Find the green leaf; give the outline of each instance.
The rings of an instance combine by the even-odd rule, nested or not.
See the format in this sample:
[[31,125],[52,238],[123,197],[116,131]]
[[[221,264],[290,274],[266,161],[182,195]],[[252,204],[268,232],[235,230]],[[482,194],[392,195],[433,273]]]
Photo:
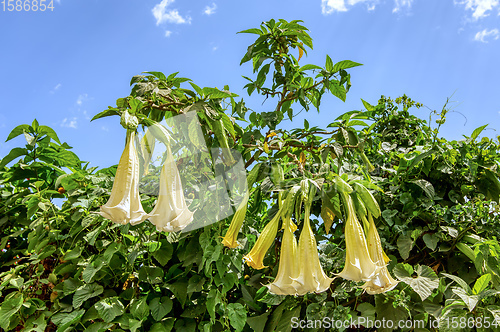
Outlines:
[[102,286],[95,283],[91,284],[86,284],[78,288],[75,293],[73,297],[73,307],[76,308],[80,307],[83,303],[84,302],[93,297],[100,295],[103,291],[104,290]]
[[346,98],[346,93],[347,93],[343,85],[340,84],[339,81],[335,80],[333,80],[329,82],[329,89],[332,94],[338,98],[345,102]]
[[22,306],[23,302],[23,295],[17,297],[11,298],[7,300],[4,300],[0,308],[0,327],[6,331],[7,331],[10,324],[10,320],[12,316],[13,316],[19,311]]
[[148,332],[170,332],[172,329],[174,325],[175,321],[175,319],[171,317],[169,317],[169,318],[161,322],[156,323],[152,325],[150,331]]
[[298,70],[300,72],[308,70],[314,70],[314,69],[318,70],[322,70],[323,69],[319,66],[311,64],[307,64],[303,66]]
[[24,133],[25,132],[29,132],[30,130],[30,126],[26,124],[24,124],[16,127],[11,131],[6,140],[7,141],[8,141]]
[[173,284],[169,284],[167,287],[174,295],[181,304],[182,307],[184,307],[185,302],[187,298],[187,288],[188,282],[183,280],[179,280],[181,281],[178,281]]
[[470,311],[474,310],[479,300],[479,299],[478,295],[469,295],[467,291],[462,288],[458,287],[452,287],[452,292],[456,295],[465,303],[469,310]]
[[439,239],[437,235],[435,234],[430,234],[428,233],[423,236],[423,240],[427,247],[432,250],[434,251],[436,248],[439,241]]
[[471,141],[475,141],[476,139],[480,134],[488,125],[488,124],[481,126],[475,129],[470,137]]
[[[162,72],[152,71],[145,71],[147,72],[142,72],[144,73],[152,75],[158,78],[158,79],[162,81],[166,81],[167,79],[167,78]],[[170,75],[169,78],[170,80]]]
[[62,312],[58,313],[51,317],[51,321],[56,325],[58,326],[57,332],[58,331],[59,332],[66,331],[67,328],[80,320],[83,316],[85,312],[84,308],[79,310],[76,310],[69,313],[65,312]]
[[61,144],[59,139],[55,131],[51,128],[43,125],[39,127],[39,133],[43,135],[44,134],[46,135],[56,142],[60,144]]
[[263,332],[267,322],[268,318],[269,314],[270,316],[271,311],[268,311],[263,314],[258,316],[248,317],[247,320],[248,325],[251,327],[254,332]]
[[332,73],[333,71],[334,65],[333,67],[333,62],[329,55],[326,55],[325,70]]
[[400,263],[396,265],[393,271],[394,275],[401,281],[409,285],[420,297],[423,301],[433,293],[431,292],[439,286],[439,279],[435,272],[431,268],[427,266],[417,265],[415,271],[418,276],[414,277],[409,273],[409,271]]
[[151,284],[157,284],[162,282],[163,280],[164,272],[161,268],[153,266],[143,266],[139,271],[139,279],[144,280],[145,280]]
[[23,155],[27,155],[28,153],[28,151],[24,148],[13,148],[9,153],[9,154],[2,159],[0,163],[0,169],[1,169],[9,163],[15,159]]
[[247,317],[247,313],[245,308],[242,304],[238,303],[229,303],[226,308],[226,313],[230,321],[231,326],[235,329],[236,332],[242,331],[245,325]]
[[140,299],[133,299],[131,303],[130,304],[130,313],[136,318],[140,320],[144,320],[148,317],[150,308],[146,302],[147,297],[143,297]]
[[[397,241],[397,244],[398,250],[401,256],[404,260],[408,259],[411,250],[412,250],[414,243],[410,235],[400,235]],[[384,212],[387,211],[386,209]]]
[[477,279],[474,285],[472,290],[472,294],[476,295],[480,293],[487,288],[492,278],[491,274],[487,273],[489,274],[486,274]]
[[111,298],[106,298],[96,303],[95,306],[96,309],[103,320],[108,323],[114,320],[117,316],[121,316],[125,310],[124,305],[120,301],[118,297],[109,297]]
[[423,179],[419,179],[417,180],[409,181],[419,186],[430,199],[433,199],[435,196],[435,191],[433,185],[428,181]]
[[470,287],[466,281],[465,281],[461,278],[457,276],[449,274],[443,272],[440,274],[451,279],[461,286],[467,293],[471,293],[471,291]]
[[249,29],[237,32],[238,33],[248,33],[262,35],[263,33],[260,29],[254,28],[250,29]]
[[153,253],[153,257],[163,266],[164,266],[169,262],[172,257],[173,251],[173,245],[165,239],[163,239],[159,242],[161,242],[161,247]]
[[335,65],[334,65],[332,70],[330,72],[334,73],[339,71],[342,70],[358,66],[361,66],[362,64],[354,62],[350,60],[345,60],[337,62]]
[[169,297],[165,296],[163,297],[159,297],[152,299],[149,303],[149,307],[151,311],[151,316],[157,321],[159,321],[163,319],[172,309],[173,303],[172,301]]
[[354,188],[360,197],[365,206],[374,217],[377,218],[381,215],[381,213],[379,205],[377,201],[373,196],[368,190],[368,189],[361,184],[357,182],[354,182]]
[[105,110],[99,113],[92,118],[91,121],[93,121],[97,119],[114,115],[120,115],[120,114],[117,109],[111,108],[106,110]]

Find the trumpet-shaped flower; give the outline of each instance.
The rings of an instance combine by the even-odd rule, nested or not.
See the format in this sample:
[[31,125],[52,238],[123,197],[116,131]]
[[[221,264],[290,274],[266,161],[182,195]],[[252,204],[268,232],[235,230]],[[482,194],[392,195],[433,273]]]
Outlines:
[[329,278],[324,272],[320,263],[317,248],[317,244],[309,222],[310,208],[312,201],[312,196],[311,199],[305,205],[305,219],[303,228],[300,235],[297,251],[298,257],[296,264],[298,264],[298,273],[297,277],[293,279],[292,285],[295,289],[295,295],[302,295],[313,292],[318,293],[326,291],[329,287],[334,278]]
[[222,241],[223,245],[230,248],[236,248],[239,244],[237,241],[238,233],[242,226],[246,213],[248,200],[249,196],[248,195],[248,190],[245,195],[243,200],[238,207],[233,217],[230,225]]
[[381,244],[380,238],[371,214],[368,212],[369,228],[367,239],[369,252],[371,258],[379,267],[378,271],[373,275],[371,279],[364,284],[363,287],[369,294],[379,294],[390,290],[397,286],[398,282],[391,277],[386,266],[387,260]]
[[158,199],[149,219],[156,227],[158,231],[176,232],[185,228],[193,219],[193,213],[189,210],[185,201],[182,184],[178,169],[169,146],[167,146],[167,158],[162,168],[160,176],[160,186]]
[[296,260],[297,242],[293,233],[297,228],[289,216],[284,218],[284,232],[281,246],[279,268],[274,282],[268,285],[267,286],[270,292],[279,295],[294,295],[297,293],[295,288],[293,286],[294,280],[299,274],[298,267],[298,263]]
[[140,150],[142,158],[143,164],[143,170],[142,175],[144,176],[148,174],[149,172],[149,165],[155,147],[155,143],[156,141],[153,135],[149,129],[148,129],[140,141]]
[[263,263],[264,258],[268,250],[271,246],[275,239],[277,233],[279,221],[281,214],[281,208],[270,222],[266,225],[249,253],[243,258],[247,265],[253,268],[258,269],[262,269],[266,267]]
[[345,228],[346,254],[345,265],[343,271],[339,274],[342,278],[355,281],[369,281],[378,270],[378,266],[373,261],[369,253],[367,244],[362,227],[357,219],[352,199],[348,194],[343,194],[344,201],[347,207],[347,220]]
[[143,222],[149,215],[143,209],[141,204],[138,186],[139,184],[139,162],[134,142],[135,136],[135,131],[129,131],[127,134],[127,140],[125,148],[118,165],[110,197],[108,201],[105,205],[101,206],[99,214],[108,219],[121,224],[125,224],[129,223],[133,225]]

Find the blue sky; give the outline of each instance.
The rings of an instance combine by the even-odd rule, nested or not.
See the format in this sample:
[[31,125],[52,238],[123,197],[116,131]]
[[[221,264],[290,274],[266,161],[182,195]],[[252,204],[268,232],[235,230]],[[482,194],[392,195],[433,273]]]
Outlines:
[[[197,0],[193,1],[153,0],[134,1],[100,0],[62,0],[53,2],[54,10],[42,12],[4,11],[0,3],[0,156],[4,156],[15,146],[24,145],[21,139],[4,142],[11,129],[20,124],[29,123],[36,117],[41,124],[52,126],[63,140],[69,143],[82,160],[90,161],[92,166],[106,167],[117,163],[124,146],[124,132],[116,116],[89,122],[91,117],[130,93],[130,77],[145,71],[180,72],[180,76],[191,78],[197,85],[222,87],[227,83],[232,91],[244,97],[242,75],[251,75],[250,63],[239,67],[240,60],[255,37],[235,32],[259,26],[262,21],[277,18],[303,20],[314,40],[314,50],[300,62],[324,65],[326,53],[335,61],[348,59],[365,64],[351,70],[353,85],[345,103],[331,97],[324,99],[321,114],[314,111],[300,114],[313,125],[323,126],[345,111],[362,108],[360,97],[374,104],[381,95],[396,97],[404,93],[432,109],[441,109],[447,97],[453,96],[451,105],[457,113],[450,113],[441,133],[448,139],[460,139],[462,134],[468,135],[478,126],[489,123],[485,135],[496,137],[500,122],[500,103],[498,99],[500,68],[500,0],[383,0],[247,1]],[[262,103],[261,98],[248,99],[247,105],[257,111],[269,111],[275,106],[272,102]],[[429,109],[423,108],[415,113],[428,120]],[[303,126],[299,119],[290,126]]]

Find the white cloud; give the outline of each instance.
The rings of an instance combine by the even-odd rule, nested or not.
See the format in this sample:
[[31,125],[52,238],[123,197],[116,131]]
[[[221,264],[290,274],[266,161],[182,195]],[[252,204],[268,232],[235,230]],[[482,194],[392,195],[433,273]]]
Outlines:
[[62,85],[63,84],[59,83],[49,92],[52,94],[56,93],[61,87]]
[[204,10],[204,14],[209,15],[211,15],[215,13],[217,7],[215,3],[212,3],[212,6],[206,6]]
[[474,40],[479,41],[484,43],[488,43],[487,38],[490,38],[494,40],[498,40],[500,36],[499,30],[497,29],[487,30],[489,29],[484,29],[483,31],[477,32],[474,38]]
[[[490,13],[486,13],[500,7],[500,0],[454,0],[454,4],[465,5],[465,10],[469,10],[473,11],[472,16],[475,20],[488,16]],[[500,16],[500,11],[499,14]]]
[[394,7],[392,12],[395,13],[396,13],[400,11],[405,7],[408,9],[410,8],[413,0],[395,0],[395,7]]
[[175,1],[173,0],[162,0],[159,4],[155,5],[152,11],[153,14],[156,19],[156,24],[158,25],[165,22],[178,24],[191,23],[191,19],[189,16],[183,17],[180,15],[177,9],[168,9],[167,7]]
[[[322,10],[322,14],[326,15],[330,14],[334,12],[345,12],[349,10],[353,6],[359,3],[363,3],[366,4],[366,9],[369,11],[373,11],[380,0],[322,0],[321,6]],[[403,0],[408,1],[410,0]]]
[[212,47],[212,51],[216,51],[218,48],[219,47],[216,46]]
[[165,33],[165,37],[167,37],[167,38],[171,36],[172,32],[173,31],[166,30]]
[[79,107],[80,106],[84,103],[83,102],[89,99],[87,94],[80,94],[77,99],[76,103]]
[[66,118],[64,118],[61,123],[61,127],[65,127],[77,129],[77,119],[78,118],[74,117],[70,119]]
[[101,129],[102,130],[106,132],[108,132],[109,131],[108,127],[104,126],[102,126]]

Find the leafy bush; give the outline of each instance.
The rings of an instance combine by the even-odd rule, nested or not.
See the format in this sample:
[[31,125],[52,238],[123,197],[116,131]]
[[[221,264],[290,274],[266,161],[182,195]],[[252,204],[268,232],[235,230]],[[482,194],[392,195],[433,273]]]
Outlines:
[[[131,94],[94,117],[134,115],[142,128],[190,110],[196,112],[208,152],[186,162],[183,174],[214,172],[215,167],[226,173],[236,161],[228,149],[240,151],[246,169],[250,194],[243,226],[235,250],[221,244],[232,218],[185,233],[159,232],[149,221],[135,225],[114,223],[95,213],[109,199],[117,166],[104,169],[90,168],[73,153],[69,144],[61,143],[55,131],[35,122],[14,128],[6,140],[25,135],[26,147],[16,147],[0,161],[0,297],[0,328],[7,330],[38,331],[103,331],[107,330],[154,331],[257,331],[326,330],[326,324],[319,328],[314,321],[329,322],[340,331],[359,326],[378,331],[413,330],[369,326],[368,320],[421,320],[424,325],[418,331],[498,330],[500,274],[499,216],[499,142],[486,137],[478,139],[485,125],[460,142],[439,138],[438,128],[446,120],[446,106],[439,114],[437,130],[408,111],[422,106],[405,96],[393,100],[382,96],[375,106],[363,100],[364,110],[342,114],[324,128],[310,127],[306,119],[302,128],[283,130],[282,121],[295,118],[297,110],[319,108],[323,94],[330,93],[344,101],[351,85],[348,69],[360,65],[348,59],[334,63],[328,55],[324,67],[303,63],[313,43],[300,21],[272,20],[245,32],[258,35],[242,59],[242,64],[251,61],[256,79],[248,78],[247,91],[275,101],[274,110],[258,112],[247,108],[230,89],[200,88],[190,80],[152,71],[131,78]],[[378,202],[382,216],[375,220],[383,249],[390,259],[387,270],[401,282],[392,290],[372,296],[363,291],[361,283],[335,278],[326,292],[296,296],[272,295],[265,286],[277,276],[283,233],[281,229],[264,259],[265,269],[255,270],[242,262],[266,224],[280,209],[281,195],[300,183],[305,178],[318,190],[311,198],[311,226],[318,242],[319,258],[325,273],[331,278],[343,269],[345,256],[344,228],[347,217],[338,180],[356,188],[361,184]],[[152,193],[160,170],[150,164],[149,175],[143,177],[141,201],[146,212],[151,212],[158,197]],[[198,186],[197,192],[185,192],[191,210],[201,211],[209,190],[200,186],[198,178],[186,176],[187,188]],[[302,229],[307,212],[298,205],[292,219]],[[356,211],[370,211],[370,207],[355,198]],[[187,157],[180,147],[174,147],[178,159]],[[192,140],[190,127],[177,129]],[[60,208],[54,203],[57,199],[63,202]],[[350,322],[338,327],[336,322]]]

